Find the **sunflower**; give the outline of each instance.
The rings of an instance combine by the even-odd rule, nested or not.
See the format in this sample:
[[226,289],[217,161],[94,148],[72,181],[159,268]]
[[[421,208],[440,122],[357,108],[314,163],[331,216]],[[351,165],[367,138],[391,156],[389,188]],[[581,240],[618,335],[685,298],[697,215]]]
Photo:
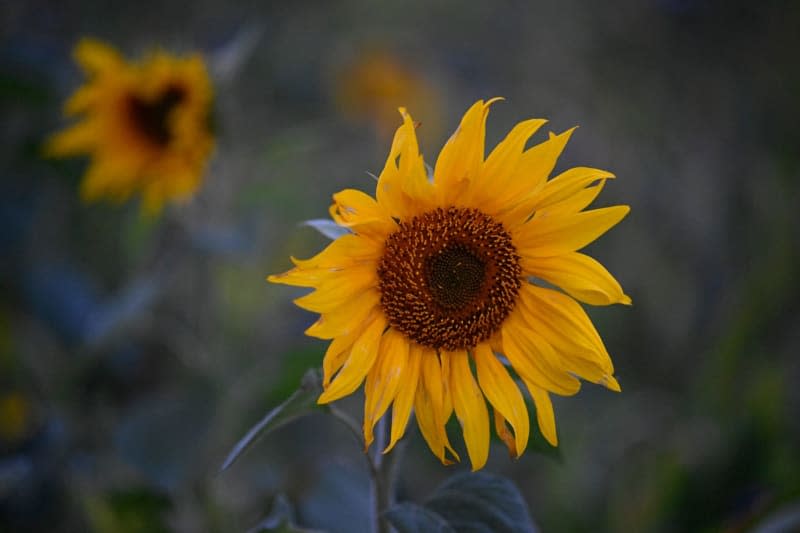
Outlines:
[[139,63],[127,63],[116,50],[96,40],[82,39],[74,49],[74,58],[89,78],[65,103],[65,114],[69,116],[81,115],[82,120],[49,138],[44,151],[54,157],[89,155],[92,160],[81,184],[81,197],[88,202],[104,197],[123,202],[136,192],[141,193],[144,210],[158,212],[166,201],[188,197],[198,188],[206,162],[213,147],[213,139],[209,126],[209,110],[212,99],[212,90],[205,63],[199,54],[182,59],[158,50]]
[[619,222],[629,211],[628,205],[585,210],[613,175],[602,170],[577,166],[547,180],[574,128],[527,149],[528,139],[547,121],[534,118],[517,124],[488,157],[484,158],[485,123],[492,100],[476,102],[465,114],[458,128],[442,149],[430,178],[417,144],[414,123],[405,108],[386,163],[378,179],[375,198],[351,188],[335,194],[330,211],[335,222],[350,230],[310,260],[292,259],[296,268],[267,279],[274,282],[317,289],[294,301],[299,307],[322,315],[305,334],[330,341],[323,361],[324,391],[318,400],[321,405],[350,395],[365,381],[364,436],[368,447],[372,442],[375,423],[392,407],[389,451],[403,435],[413,408],[425,442],[444,464],[459,459],[444,428],[454,412],[460,424],[473,471],[482,467],[489,457],[490,421],[487,403],[492,407],[495,430],[515,458],[523,452],[529,439],[529,416],[516,375],[531,395],[541,433],[554,446],[558,444],[550,393],[567,396],[578,392],[582,378],[620,392],[607,349],[578,300],[595,306],[632,302],[604,266],[578,251]]

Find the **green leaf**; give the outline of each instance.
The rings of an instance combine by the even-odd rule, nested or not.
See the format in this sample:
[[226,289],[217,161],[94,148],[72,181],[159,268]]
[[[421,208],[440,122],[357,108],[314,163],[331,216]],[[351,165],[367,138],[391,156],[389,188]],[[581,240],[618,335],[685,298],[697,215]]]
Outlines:
[[228,455],[219,471],[226,471],[235,461],[261,437],[291,421],[322,408],[316,404],[316,400],[322,392],[322,379],[318,369],[309,369],[302,378],[300,386],[289,398],[280,405],[269,412],[239,440]]
[[424,506],[407,503],[396,505],[383,515],[401,533],[421,533],[429,531],[435,531],[463,533],[535,533],[537,530],[532,521],[523,497],[513,483],[508,479],[485,473],[466,473],[453,476],[442,484]]
[[394,506],[383,514],[384,516],[397,531],[399,533],[454,533],[453,529],[442,517],[420,505],[408,502],[405,502]]

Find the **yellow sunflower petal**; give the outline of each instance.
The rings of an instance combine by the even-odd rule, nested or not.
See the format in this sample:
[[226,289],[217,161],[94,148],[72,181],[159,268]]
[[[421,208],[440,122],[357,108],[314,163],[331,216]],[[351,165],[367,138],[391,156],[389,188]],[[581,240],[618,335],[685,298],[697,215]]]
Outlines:
[[462,428],[464,439],[470,459],[473,472],[483,467],[488,459],[489,445],[490,441],[488,412],[485,400],[480,388],[473,377],[470,367],[467,353],[463,351],[451,352],[450,367],[450,387],[454,409]]
[[477,101],[464,115],[459,126],[442,149],[436,162],[434,170],[434,182],[440,204],[448,205],[465,186],[465,182],[478,176],[485,156],[485,125],[490,105],[500,99],[495,98],[485,102],[481,100]]
[[360,338],[367,325],[371,324],[375,311],[373,307],[373,311],[359,324],[346,333],[338,336],[329,343],[323,358],[323,388],[327,388],[333,377],[343,365],[349,356],[351,347],[357,339]]
[[377,358],[380,341],[387,323],[385,318],[380,314],[374,318],[372,323],[367,326],[362,335],[352,346],[349,357],[336,376],[318,399],[319,404],[329,403],[351,393],[361,384]]
[[392,421],[390,441],[383,453],[388,453],[396,444],[404,434],[412,409],[420,375],[422,348],[416,344],[412,344],[409,349],[408,360],[402,376],[400,386],[393,403],[392,412]]
[[448,451],[458,460],[458,456],[450,444],[445,428],[446,423],[452,412],[452,405],[449,401],[443,372],[442,363],[434,350],[427,349],[423,351],[422,357],[418,390],[415,400],[415,415],[422,434],[430,448],[443,464],[449,464],[453,463],[445,456]]
[[294,300],[295,304],[300,308],[319,313],[329,313],[344,305],[361,292],[370,287],[377,287],[378,283],[375,265],[369,263],[354,266],[321,284],[314,292]]
[[567,372],[558,354],[530,323],[524,320],[521,310],[517,309],[508,317],[502,329],[502,351],[506,356],[516,372],[530,381],[559,394],[567,396],[577,393],[580,388],[580,382]]
[[380,295],[377,289],[370,288],[355,296],[349,301],[329,313],[323,315],[311,326],[305,331],[306,335],[322,339],[332,339],[356,329],[360,324],[379,303]]
[[527,445],[529,434],[529,418],[525,402],[519,389],[514,381],[486,343],[481,343],[473,351],[478,381],[483,392],[491,405],[510,423],[514,430],[516,455],[523,453]]
[[73,51],[76,62],[89,74],[97,74],[106,71],[119,68],[124,65],[124,60],[116,50],[110,46],[98,40],[90,38],[82,38]]
[[399,109],[404,122],[396,132],[389,155],[376,187],[376,198],[381,207],[391,216],[403,219],[428,208],[431,201],[432,184],[428,180],[424,163],[419,151],[416,135],[415,126],[411,117],[403,107]]
[[374,427],[378,420],[382,417],[397,394],[409,357],[409,344],[405,336],[395,330],[390,328],[383,336],[380,344],[378,360],[367,375],[365,386],[365,399],[363,428],[366,448],[370,446],[374,439]]
[[616,390],[620,387],[613,377],[613,365],[605,347],[590,320],[581,306],[570,297],[553,290],[530,285],[524,286],[520,293],[521,312],[526,316],[529,323],[561,356],[562,364],[565,369],[590,381],[601,384],[612,390]]
[[293,268],[283,273],[270,275],[266,279],[270,282],[293,286],[306,287],[316,287],[324,283],[333,277],[342,273],[343,268],[311,268],[307,269],[299,268]]
[[614,206],[564,216],[547,218],[535,218],[517,229],[513,236],[518,252],[521,256],[534,257],[546,257],[564,254],[578,250],[592,242],[623,219],[631,209],[627,206]]
[[567,199],[598,180],[612,179],[615,177],[612,173],[602,170],[586,167],[575,167],[564,172],[545,183],[541,190],[533,195],[530,200],[531,208],[537,210]]
[[492,408],[495,425],[495,430],[498,436],[508,448],[509,454],[512,458],[518,458],[521,453],[517,450],[515,437],[513,433],[510,431],[505,419],[499,411],[495,408]]
[[[509,133],[504,140],[499,143],[490,154],[483,166],[480,173],[480,178],[472,183],[472,190],[477,189],[485,193],[479,195],[480,201],[478,207],[489,213],[497,212],[507,206],[509,201],[519,200],[510,195],[515,188],[512,183],[526,144],[529,138],[547,121],[543,119],[531,119],[517,124]],[[471,191],[470,196],[477,194]]]
[[618,281],[598,262],[589,256],[576,252],[558,256],[534,258],[524,258],[519,262],[525,275],[535,276],[559,287],[576,299],[592,305],[609,305],[617,303],[631,305],[631,298],[625,295]]
[[395,229],[396,225],[392,220],[373,198],[364,192],[353,189],[346,189],[333,195],[334,204],[331,206],[330,213],[334,221],[342,226],[351,228],[358,233],[374,235],[384,237]]
[[93,122],[86,120],[71,127],[50,137],[45,144],[44,149],[45,156],[54,157],[59,157],[84,154],[91,152],[95,147],[97,142],[98,128]]
[[601,180],[598,184],[579,191],[567,199],[556,202],[536,210],[534,214],[534,218],[551,218],[578,213],[587,207],[595,200],[602,190],[605,184],[605,180]]
[[323,251],[311,258],[306,260],[292,259],[296,266],[306,269],[311,268],[341,268],[359,262],[379,259],[382,252],[381,245],[370,239],[357,235],[343,235],[332,242]]
[[551,133],[549,139],[526,150],[522,155],[513,176],[508,180],[508,189],[505,195],[510,204],[504,213],[498,213],[499,217],[507,227],[513,228],[525,222],[533,211],[533,200],[538,192],[546,185],[546,180],[554,168],[569,139],[576,128],[574,127],[558,135]]
[[86,112],[97,99],[98,97],[98,88],[94,85],[85,85],[76,90],[64,105],[64,111],[65,115],[70,116]]
[[532,383],[526,381],[526,385],[530,393],[536,407],[537,415],[537,420],[541,433],[552,446],[557,446],[558,444],[553,406],[548,392]]
[[[402,180],[397,164],[397,160],[409,134],[409,127],[413,132],[413,125],[404,123],[396,130],[390,151],[383,169],[379,177],[376,187],[376,199],[382,209],[391,215],[398,216],[404,212],[404,202]],[[404,117],[408,115],[403,108],[400,114]]]

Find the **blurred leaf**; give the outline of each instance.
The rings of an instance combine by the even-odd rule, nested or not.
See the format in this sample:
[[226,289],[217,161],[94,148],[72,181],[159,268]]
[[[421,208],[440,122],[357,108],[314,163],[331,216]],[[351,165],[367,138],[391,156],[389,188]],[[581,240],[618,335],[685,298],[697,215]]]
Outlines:
[[420,505],[408,502],[404,502],[393,507],[383,515],[399,533],[420,533],[424,532],[439,533],[449,533],[454,532],[453,528],[440,516]]
[[248,432],[234,447],[225,460],[219,472],[225,471],[248,449],[261,437],[295,419],[308,414],[320,408],[315,401],[322,392],[322,382],[320,373],[318,369],[309,369],[302,378],[300,386],[286,401],[272,410],[254,426]]
[[50,97],[50,90],[42,84],[25,80],[18,76],[0,72],[0,102],[9,102],[16,106],[20,105],[31,106],[39,106],[47,102]]
[[240,29],[225,43],[211,52],[209,60],[210,68],[215,81],[222,83],[227,83],[235,80],[243,67],[253,54],[264,32],[264,28],[257,24],[251,24]]
[[313,533],[313,530],[297,526],[295,522],[295,515],[292,507],[290,503],[284,495],[278,495],[275,499],[269,515],[257,525],[247,533],[257,533],[265,531],[280,533]]
[[800,531],[800,502],[796,502],[782,508],[766,517],[759,525],[752,530],[752,533],[782,533],[787,532]]
[[332,533],[367,532],[371,530],[372,504],[371,483],[365,462],[359,458],[352,462],[337,460],[325,460],[317,470],[312,486],[303,491],[302,496],[297,502],[298,512],[306,525]]
[[281,403],[297,390],[297,383],[301,382],[308,369],[319,365],[320,355],[318,347],[313,345],[309,346],[302,345],[296,349],[288,350],[280,365],[280,369],[276,374],[277,380],[261,397],[266,405],[271,405]]
[[209,225],[195,230],[190,235],[192,245],[199,251],[206,253],[224,255],[245,254],[254,250],[255,232],[255,225],[251,219],[235,226],[222,227]]
[[133,533],[143,531],[155,533],[167,533],[169,529],[166,524],[166,515],[171,507],[170,500],[164,495],[145,489],[133,489],[112,492],[106,498],[89,499],[85,502],[88,517],[94,531],[105,532]]
[[84,340],[88,343],[101,343],[142,317],[153,304],[161,292],[162,279],[145,277],[131,281],[128,285],[114,295],[100,306],[93,314],[89,315]]
[[185,388],[176,389],[139,400],[131,409],[118,426],[114,435],[116,452],[125,462],[134,467],[154,485],[166,491],[174,490],[198,472],[194,466],[203,452],[210,423],[214,410],[214,394],[204,383],[195,383]]
[[385,515],[390,523],[402,533],[411,533],[433,531],[504,533],[533,532],[537,531],[528,512],[524,499],[514,484],[508,479],[485,473],[465,473],[453,476],[438,487],[429,501],[423,506],[405,503],[394,506]]
[[311,227],[315,229],[324,236],[330,239],[334,240],[346,234],[351,233],[349,229],[338,225],[334,221],[326,219],[313,219],[303,222],[302,225]]

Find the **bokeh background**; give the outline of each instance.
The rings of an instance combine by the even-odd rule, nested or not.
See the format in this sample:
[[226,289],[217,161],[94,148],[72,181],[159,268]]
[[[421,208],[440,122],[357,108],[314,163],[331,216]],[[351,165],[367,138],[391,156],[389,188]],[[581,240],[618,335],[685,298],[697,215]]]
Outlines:
[[[368,479],[361,449],[340,424],[321,414],[303,418],[266,437],[226,473],[216,473],[227,452],[253,423],[292,392],[306,368],[319,365],[325,344],[301,334],[315,317],[290,304],[298,291],[265,283],[265,275],[289,268],[288,256],[308,257],[327,241],[301,221],[325,216],[331,194],[346,186],[371,191],[399,118],[394,109],[405,104],[416,118],[427,162],[431,162],[466,108],[477,99],[505,95],[489,117],[488,145],[493,145],[520,119],[545,116],[554,132],[581,124],[557,168],[586,165],[615,171],[599,202],[631,204],[632,214],[588,250],[619,278],[635,305],[589,309],[616,363],[622,395],[588,384],[579,396],[554,401],[561,445],[556,453],[538,439],[526,455],[513,462],[496,440],[487,470],[514,479],[542,531],[784,531],[797,526],[800,509],[800,172],[800,3],[786,1],[650,0],[607,2],[314,1],[229,3],[200,0],[192,3],[11,0],[0,7],[0,531],[245,531],[267,515],[277,495],[286,494],[301,525],[337,532],[359,532],[367,528]],[[80,204],[76,190],[87,161],[41,159],[42,139],[65,125],[59,106],[83,80],[69,54],[75,41],[87,35],[107,40],[132,58],[155,47],[205,53],[214,70],[217,150],[195,199],[148,219],[137,204]],[[400,497],[421,502],[442,480],[467,466],[441,467],[414,429],[400,473]],[[342,403],[360,418],[358,397]]]

